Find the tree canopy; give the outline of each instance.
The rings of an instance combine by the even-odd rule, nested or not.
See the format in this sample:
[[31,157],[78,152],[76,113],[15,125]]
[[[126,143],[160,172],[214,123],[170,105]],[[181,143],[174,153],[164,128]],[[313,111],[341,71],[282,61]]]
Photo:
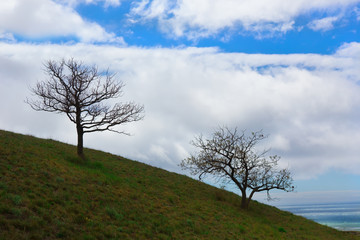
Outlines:
[[37,83],[35,87],[31,88],[31,92],[38,97],[35,101],[27,99],[27,103],[36,111],[42,111],[62,113],[66,114],[70,121],[76,124],[78,139],[78,145],[77,152],[80,157],[84,158],[83,147],[83,134],[100,131],[114,131],[112,132],[127,134],[126,132],[118,130],[115,127],[122,124],[141,120],[143,117],[144,106],[131,102],[125,103],[117,103],[112,106],[106,100],[121,97],[123,92],[124,83],[115,78],[116,74],[111,74],[107,71],[99,72],[97,66],[89,66],[72,58],[68,60],[52,61],[46,62],[45,69],[48,79]]
[[211,138],[205,138],[201,135],[196,138],[190,143],[201,151],[183,160],[180,165],[185,170],[190,170],[192,175],[198,175],[200,179],[208,174],[226,180],[235,184],[241,192],[242,196],[241,208],[247,208],[254,194],[257,192],[267,191],[269,199],[270,198],[269,191],[273,189],[277,189],[287,191],[293,191],[292,181],[293,182],[289,169],[278,169],[279,156],[275,155],[266,157],[268,150],[258,151],[255,147],[259,142],[267,137],[261,131],[253,132],[249,135],[246,135],[246,131],[239,132],[236,128],[232,130],[226,127],[220,127],[214,131]]

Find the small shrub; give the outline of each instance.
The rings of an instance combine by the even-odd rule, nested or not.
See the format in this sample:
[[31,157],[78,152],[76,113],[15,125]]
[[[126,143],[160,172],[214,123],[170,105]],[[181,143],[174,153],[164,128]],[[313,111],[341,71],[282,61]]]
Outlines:
[[56,177],[56,182],[61,183],[63,183],[65,181],[64,178],[58,177]]
[[240,233],[245,233],[245,228],[241,225],[238,226]]
[[174,204],[175,203],[174,198],[170,196],[169,198],[168,196],[168,200],[170,204]]
[[283,227],[279,227],[278,230],[279,232],[286,233],[286,231]]
[[7,185],[3,182],[0,182],[0,189],[5,190],[5,192],[8,188]]
[[50,177],[50,175],[48,171],[42,171],[41,173],[43,176],[44,177],[47,179],[51,178]]
[[109,225],[105,226],[104,230],[104,234],[107,239],[113,239],[117,234],[117,230],[115,226],[113,225]]
[[187,219],[186,221],[188,226],[192,228],[194,227],[194,223],[191,219]]
[[106,210],[106,212],[109,216],[110,217],[115,220],[119,220],[123,218],[123,215],[118,213],[114,208],[111,208],[107,207]]
[[9,195],[9,197],[14,204],[16,205],[20,205],[22,203],[22,199],[21,196],[17,195]]
[[66,232],[62,231],[61,231],[55,235],[57,236],[55,237],[60,238],[66,238]]
[[21,209],[16,208],[12,208],[11,211],[11,212],[14,216],[19,217],[23,214],[22,213]]

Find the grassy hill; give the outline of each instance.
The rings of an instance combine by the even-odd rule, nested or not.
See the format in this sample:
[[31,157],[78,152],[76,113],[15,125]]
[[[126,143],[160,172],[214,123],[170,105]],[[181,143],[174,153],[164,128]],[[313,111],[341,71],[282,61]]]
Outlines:
[[0,131],[0,239],[162,239],[329,239],[360,239],[358,235],[334,230],[297,216],[257,202],[252,202],[248,211],[240,210],[240,197],[234,194],[205,184],[187,177],[99,151],[88,149],[84,150],[90,161],[81,164],[76,156],[76,147],[51,140],[45,140],[4,131]]

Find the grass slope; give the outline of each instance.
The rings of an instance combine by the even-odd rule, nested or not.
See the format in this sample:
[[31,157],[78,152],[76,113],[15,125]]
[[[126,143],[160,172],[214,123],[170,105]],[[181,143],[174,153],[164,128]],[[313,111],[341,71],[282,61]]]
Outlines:
[[4,131],[0,131],[0,239],[150,239],[354,239],[359,239],[359,235],[334,230],[297,216],[253,201],[248,211],[240,210],[240,197],[234,194],[205,184],[187,177],[99,151],[88,149],[84,150],[89,159],[88,163],[80,163],[75,155],[76,147],[51,140],[45,140]]

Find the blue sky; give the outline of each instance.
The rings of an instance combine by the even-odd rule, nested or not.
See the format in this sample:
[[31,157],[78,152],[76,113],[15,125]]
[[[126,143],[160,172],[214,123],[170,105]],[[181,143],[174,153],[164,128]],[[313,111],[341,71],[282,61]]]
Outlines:
[[[125,42],[131,45],[147,47],[154,47],[159,46],[166,47],[183,46],[211,47],[215,46],[226,52],[262,53],[271,54],[302,53],[312,53],[329,54],[333,53],[345,42],[351,42],[359,40],[359,4],[354,3],[346,6],[346,11],[342,8],[328,10],[324,9],[316,9],[310,10],[304,14],[294,15],[292,29],[286,32],[272,33],[268,31],[260,32],[245,31],[241,24],[235,22],[234,24],[238,26],[231,29],[227,25],[222,28],[215,34],[203,38],[189,39],[187,36],[173,37],[161,30],[157,19],[152,19],[149,21],[137,23],[131,23],[132,19],[137,18],[129,15],[132,9],[136,5],[137,1],[123,1],[119,7],[99,7],[99,4],[81,4],[76,7],[76,11],[82,16],[87,19],[101,24],[107,31],[116,33],[118,35],[124,37]],[[324,19],[332,17],[337,19],[332,22],[319,27],[315,30],[312,21]]]
[[[288,200],[307,198],[314,192],[312,201],[336,201],[346,193],[349,201],[358,200],[360,190],[360,0],[196,0],[139,0],[135,1],[119,0],[1,0],[0,7],[0,111],[8,113],[0,118],[0,128],[46,138],[52,138],[73,144],[77,143],[74,127],[64,116],[54,114],[34,112],[23,102],[29,95],[28,87],[47,77],[42,70],[44,61],[72,57],[118,73],[119,78],[126,83],[124,101],[133,101],[145,104],[146,117],[144,121],[123,127],[134,135],[130,137],[109,133],[101,133],[85,136],[85,146],[118,154],[172,171],[183,173],[177,164],[195,150],[189,144],[190,140],[199,133],[209,134],[218,124],[253,131],[260,129],[271,135],[262,147],[271,149],[271,153],[282,156],[281,166],[290,168],[294,174],[297,191]],[[285,199],[290,195],[280,195]]]

